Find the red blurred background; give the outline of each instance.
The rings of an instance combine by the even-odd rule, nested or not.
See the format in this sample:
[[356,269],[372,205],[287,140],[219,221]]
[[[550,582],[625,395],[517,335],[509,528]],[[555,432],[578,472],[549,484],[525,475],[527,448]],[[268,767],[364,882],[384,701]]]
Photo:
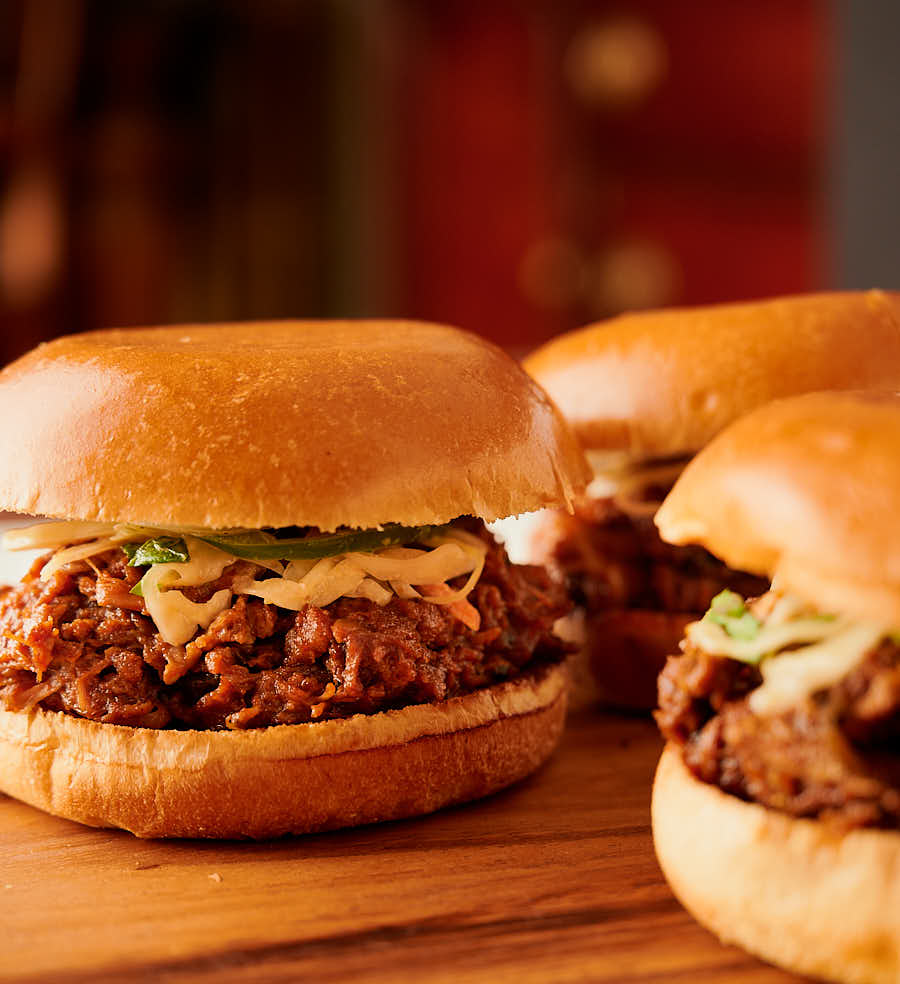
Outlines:
[[100,327],[233,318],[392,315],[448,320],[521,351],[559,331],[629,308],[710,302],[813,289],[827,283],[825,197],[832,36],[828,6],[815,0],[621,0],[445,0],[229,1],[5,0],[0,6],[0,318],[3,361],[53,334]]

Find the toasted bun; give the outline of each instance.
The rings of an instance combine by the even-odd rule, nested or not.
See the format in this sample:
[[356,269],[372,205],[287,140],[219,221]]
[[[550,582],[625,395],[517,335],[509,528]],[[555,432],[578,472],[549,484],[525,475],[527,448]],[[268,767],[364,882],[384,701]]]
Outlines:
[[705,445],[725,425],[748,410],[776,398],[817,390],[900,386],[900,294],[872,290],[864,293],[827,293],[721,306],[631,313],[563,336],[538,349],[524,364],[557,403],[587,449],[624,452],[636,459],[691,454]]
[[900,536],[896,535],[900,504],[900,394],[821,393],[775,402],[750,414],[725,431],[688,465],[655,517],[663,539],[673,543],[700,543],[731,567],[774,577],[780,587],[817,603],[821,608],[900,626]]
[[593,613],[585,619],[585,644],[589,665],[596,687],[598,700],[606,706],[648,712],[657,706],[657,679],[669,656],[678,653],[685,626],[697,618],[696,614],[633,609]]
[[697,619],[698,615],[634,609],[589,613],[580,608],[556,622],[554,628],[556,635],[578,647],[568,660],[572,682],[568,707],[574,711],[597,704],[610,708],[647,712],[657,707],[657,680],[669,656],[678,652],[686,624]]
[[444,522],[465,514],[491,519],[552,504],[566,504],[587,479],[587,467],[574,440],[549,399],[515,363],[496,347],[470,334],[434,324],[388,321],[298,322],[284,321],[99,332],[62,338],[35,349],[0,374],[0,508],[62,518],[215,528],[311,525],[330,531],[340,526],[375,527],[391,521],[411,525]]
[[459,698],[366,716],[240,732],[168,731],[105,725],[56,712],[0,712],[0,791],[59,816],[97,827],[119,827],[145,837],[265,838],[415,816],[492,793],[530,774],[551,754],[561,735],[566,710],[567,674],[559,665]]
[[694,778],[684,765],[679,749],[669,745],[660,760],[653,789],[652,814],[654,842],[660,865],[676,896],[696,918],[726,942],[735,943],[760,957],[797,972],[847,984],[893,984],[900,980],[900,842],[899,832],[865,829],[841,834],[817,821],[797,819],[740,800]]

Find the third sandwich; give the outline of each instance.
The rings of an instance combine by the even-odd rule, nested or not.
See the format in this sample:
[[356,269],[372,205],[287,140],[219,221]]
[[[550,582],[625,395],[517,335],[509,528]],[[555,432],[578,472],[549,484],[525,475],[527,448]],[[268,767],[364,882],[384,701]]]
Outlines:
[[838,981],[897,981],[900,954],[900,654],[900,394],[821,393],[777,401],[750,414],[726,430],[688,466],[656,516],[661,535],[670,543],[702,545],[727,563],[772,578],[772,590],[752,600],[726,590],[716,597],[704,617],[687,627],[682,655],[671,656],[660,679],[658,721],[669,742],[657,772],[653,803],[654,840],[661,865],[677,895],[700,920],[724,938],[794,970]]
[[582,643],[593,672],[580,693],[596,686],[604,702],[646,709],[654,705],[656,677],[668,654],[675,651],[685,625],[700,616],[719,592],[726,589],[748,596],[762,593],[768,584],[762,577],[742,571],[740,562],[727,566],[699,545],[672,546],[661,541],[653,525],[654,512],[688,461],[731,421],[771,399],[818,390],[900,386],[900,293],[873,292],[816,294],[749,303],[629,314],[562,336],[535,352],[524,365],[550,394],[574,428],[594,467],[594,481],[571,514],[547,513],[537,523],[523,558],[546,563],[568,587],[581,611],[569,631]]

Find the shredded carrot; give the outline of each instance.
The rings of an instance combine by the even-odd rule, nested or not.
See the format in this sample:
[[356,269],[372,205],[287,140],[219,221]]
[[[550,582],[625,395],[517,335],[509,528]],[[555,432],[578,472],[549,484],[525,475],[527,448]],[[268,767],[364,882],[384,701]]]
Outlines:
[[[481,618],[479,611],[467,600],[459,600],[446,605],[447,610],[471,630],[476,631],[480,630]],[[424,596],[439,597],[443,595],[451,595],[455,593],[453,589],[445,583],[422,585],[417,586]]]
[[322,716],[327,707],[327,702],[333,697],[336,692],[335,686],[333,682],[329,682],[319,696],[317,703],[311,705],[311,718],[315,720]]

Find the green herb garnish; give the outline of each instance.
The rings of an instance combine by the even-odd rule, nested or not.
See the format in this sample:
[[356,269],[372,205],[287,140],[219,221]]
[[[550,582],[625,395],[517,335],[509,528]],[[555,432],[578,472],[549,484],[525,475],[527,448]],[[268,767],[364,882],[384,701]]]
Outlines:
[[122,548],[128,557],[129,566],[144,566],[165,563],[185,563],[190,561],[190,555],[183,537],[160,536],[143,542],[139,544],[134,542],[121,544]]
[[391,546],[420,541],[432,535],[439,528],[434,526],[408,527],[396,524],[389,524],[380,530],[353,530],[303,538],[278,538],[263,531],[243,531],[232,533],[206,534],[194,534],[199,539],[243,559],[280,560],[315,559],[354,551],[368,552]]
[[753,640],[758,635],[761,625],[760,621],[748,610],[743,599],[735,592],[726,589],[717,594],[713,600],[704,618],[721,626],[730,637],[743,641]]

